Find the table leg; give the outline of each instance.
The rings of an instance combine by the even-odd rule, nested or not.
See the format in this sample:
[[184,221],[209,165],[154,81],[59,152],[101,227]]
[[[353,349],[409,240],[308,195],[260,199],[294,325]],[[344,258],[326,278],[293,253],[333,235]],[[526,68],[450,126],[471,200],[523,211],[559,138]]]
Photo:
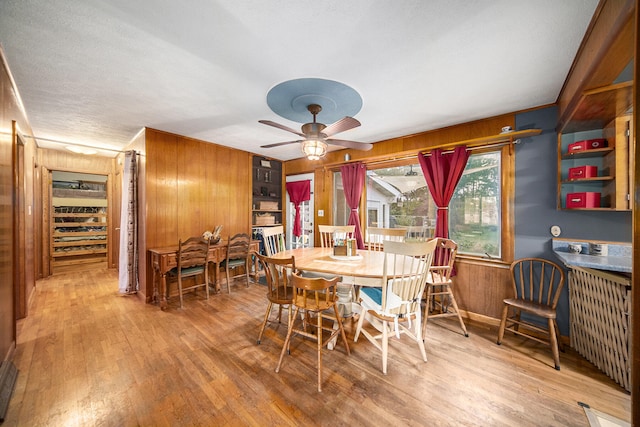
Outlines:
[[166,277],[166,273],[162,273],[161,276],[160,289],[161,299],[160,304],[160,308],[163,310],[167,309],[168,305],[167,296]]
[[353,302],[352,293],[353,285],[348,283],[339,282],[336,287],[336,292],[338,299],[338,309],[339,313],[343,318],[347,318],[352,316],[352,300]]
[[158,283],[157,282],[157,268],[154,267],[152,270],[152,275],[153,291],[153,295],[152,299],[153,303],[159,303]]
[[219,264],[220,263],[215,262],[211,262],[212,265],[213,263],[213,283],[215,290],[216,294],[220,292],[220,285],[218,280]]

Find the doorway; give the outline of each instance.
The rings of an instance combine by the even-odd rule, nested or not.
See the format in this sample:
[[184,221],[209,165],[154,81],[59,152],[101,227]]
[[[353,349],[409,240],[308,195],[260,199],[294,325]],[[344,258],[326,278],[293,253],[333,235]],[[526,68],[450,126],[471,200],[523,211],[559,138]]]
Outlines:
[[107,268],[109,244],[108,221],[107,176],[82,173],[59,171],[51,171],[51,181],[50,256],[50,274],[97,268]]
[[310,200],[300,204],[300,216],[302,232],[300,236],[293,236],[293,228],[295,217],[295,206],[290,200],[289,194],[286,192],[286,210],[285,214],[287,219],[286,223],[287,227],[286,233],[287,239],[287,248],[292,249],[306,247],[313,247],[314,243],[314,177],[313,173],[293,175],[286,177],[286,182],[294,182],[306,180],[310,180]]

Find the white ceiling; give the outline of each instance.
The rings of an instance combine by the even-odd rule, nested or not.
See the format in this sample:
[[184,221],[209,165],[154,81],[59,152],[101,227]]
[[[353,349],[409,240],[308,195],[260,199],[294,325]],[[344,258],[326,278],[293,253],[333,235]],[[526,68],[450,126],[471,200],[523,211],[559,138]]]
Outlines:
[[356,117],[363,125],[335,137],[365,142],[373,142],[555,102],[597,4],[597,0],[273,0],[269,1],[247,0],[1,0],[0,5],[0,40],[36,137],[121,149],[145,126],[286,160],[302,156],[297,144],[262,150],[260,145],[295,139],[290,133],[257,123],[259,119],[271,120],[299,130],[300,125],[278,116],[267,107],[266,94],[273,86],[286,80],[311,77],[335,80],[353,87],[362,97],[363,107]]

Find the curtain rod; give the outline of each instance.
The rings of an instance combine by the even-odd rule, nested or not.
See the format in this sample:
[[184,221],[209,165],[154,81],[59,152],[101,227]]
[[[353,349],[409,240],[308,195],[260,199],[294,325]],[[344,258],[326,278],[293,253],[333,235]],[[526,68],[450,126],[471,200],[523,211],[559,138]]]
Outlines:
[[[366,165],[374,165],[398,161],[413,159],[417,159],[418,153],[421,153],[427,157],[431,155],[431,152],[425,152],[419,151],[410,155],[407,155],[374,161],[369,162],[361,161]],[[467,151],[473,151],[482,149],[495,148],[500,147],[507,146],[512,144],[511,142],[502,142],[498,143],[490,144],[486,145],[467,147]],[[444,154],[453,153],[455,149],[449,149],[442,152]],[[513,140],[513,144],[518,144],[521,141],[518,139],[514,141]],[[436,149],[437,147],[433,148]]]

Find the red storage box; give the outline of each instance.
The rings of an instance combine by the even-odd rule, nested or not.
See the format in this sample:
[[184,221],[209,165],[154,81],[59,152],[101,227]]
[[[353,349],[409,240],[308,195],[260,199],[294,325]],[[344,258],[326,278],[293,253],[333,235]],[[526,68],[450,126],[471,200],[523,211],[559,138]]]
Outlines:
[[584,178],[597,177],[597,166],[584,165],[586,166],[581,166],[577,167],[569,168],[568,173],[568,179],[571,180],[580,179]]
[[576,193],[568,193],[566,196],[566,208],[599,208],[601,201],[601,194],[598,192],[580,192]]
[[586,150],[603,148],[607,146],[607,141],[603,138],[599,138],[597,139],[592,139],[579,141],[568,145],[568,151],[569,153],[577,151],[582,151]]

